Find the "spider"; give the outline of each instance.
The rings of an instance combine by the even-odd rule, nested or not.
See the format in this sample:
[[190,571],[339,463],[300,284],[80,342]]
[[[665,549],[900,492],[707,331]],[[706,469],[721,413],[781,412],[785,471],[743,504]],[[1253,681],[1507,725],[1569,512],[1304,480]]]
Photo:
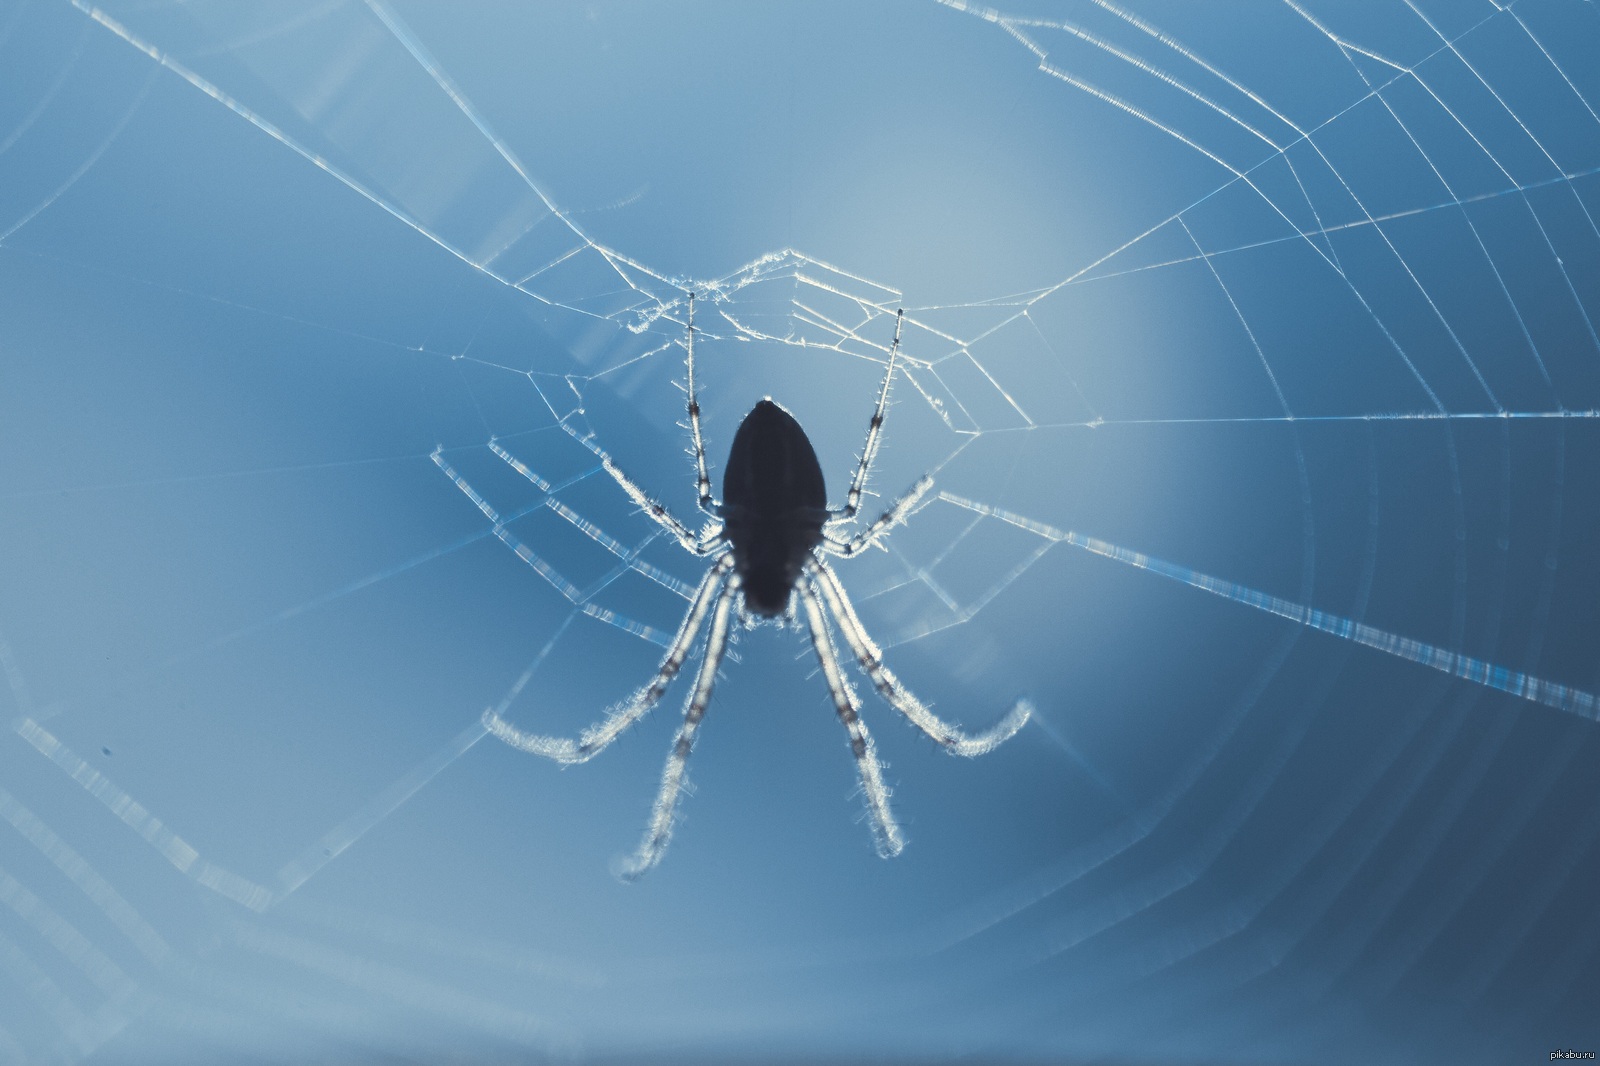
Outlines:
[[681,670],[701,632],[709,624],[702,660],[686,701],[684,718],[670,750],[646,831],[636,851],[616,871],[626,880],[636,879],[660,861],[671,837],[678,800],[685,788],[687,762],[709,703],[735,611],[743,624],[804,620],[835,710],[848,735],[878,854],[895,857],[904,846],[870,733],[860,717],[856,693],[843,674],[827,618],[828,613],[878,694],[950,754],[972,757],[986,753],[1015,734],[1032,714],[1029,702],[1020,699],[1000,722],[985,732],[971,736],[936,716],[894,676],[860,621],[827,556],[849,559],[880,543],[892,527],[906,520],[934,484],[926,474],[876,519],[847,540],[833,531],[856,520],[883,428],[903,324],[903,310],[897,312],[895,335],[863,449],[842,508],[829,508],[821,469],[814,448],[794,416],[768,397],[757,403],[737,429],[724,472],[722,501],[713,497],[695,387],[694,294],[690,293],[687,322],[687,412],[695,467],[698,509],[709,519],[696,535],[603,454],[602,466],[633,502],[692,555],[712,560],[653,679],[574,739],[528,734],[501,719],[492,709],[484,713],[484,725],[500,739],[520,749],[566,764],[582,763],[597,755],[655,706]]

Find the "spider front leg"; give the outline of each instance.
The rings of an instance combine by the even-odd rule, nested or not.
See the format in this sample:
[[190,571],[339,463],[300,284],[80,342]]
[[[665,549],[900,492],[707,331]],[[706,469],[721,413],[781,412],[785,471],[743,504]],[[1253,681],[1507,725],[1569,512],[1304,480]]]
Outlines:
[[694,318],[695,295],[692,291],[689,295],[687,330],[687,406],[696,470],[697,505],[702,512],[715,519],[721,518],[721,506],[713,497],[700,418],[700,410],[695,382],[694,343],[695,339]]
[[698,556],[711,554],[723,546],[720,504],[713,498],[700,419],[700,410],[695,381],[695,345],[694,310],[695,294],[690,292],[687,331],[687,406],[696,473],[697,508],[713,520],[698,535],[694,534],[659,501],[653,498],[622,472],[609,455],[602,454],[602,465],[630,498],[689,552]]
[[484,711],[483,724],[497,738],[520,750],[570,765],[587,761],[608,746],[656,705],[685,662],[697,636],[713,606],[727,600],[723,586],[733,567],[733,556],[725,555],[707,572],[693,598],[691,606],[652,680],[600,721],[582,732],[578,740],[527,733],[508,723],[491,709]]
[[700,724],[709,705],[718,669],[726,651],[731,606],[737,594],[739,579],[734,574],[717,598],[703,659],[693,687],[686,703],[684,721],[678,731],[664,769],[660,787],[645,834],[633,856],[619,864],[618,875],[626,880],[635,880],[659,862],[670,840],[673,828],[676,804],[685,784],[687,763]]
[[635,504],[641,508],[648,516],[676,539],[685,550],[696,556],[709,555],[724,547],[721,523],[711,523],[697,535],[692,533],[660,502],[654,499],[620,470],[608,454],[602,457],[602,465]]
[[1018,700],[1002,720],[986,732],[970,736],[959,728],[938,718],[913,694],[905,689],[884,663],[881,651],[866,632],[835,573],[824,561],[818,559],[808,565],[808,571],[839,625],[861,668],[869,677],[882,698],[951,754],[972,757],[985,754],[1018,732],[1031,716],[1032,706],[1027,700]]
[[855,694],[840,670],[836,651],[811,580],[807,580],[796,589],[803,603],[810,630],[811,640],[839,718],[849,735],[851,750],[855,759],[878,853],[882,858],[892,858],[904,848],[904,839],[889,804],[889,791],[882,779],[882,769],[870,734],[859,716]]
[[873,546],[895,525],[906,520],[934,484],[932,475],[924,475],[903,495],[899,498],[875,521],[855,537],[847,541],[825,534],[821,546],[823,551],[845,558],[850,558]]
[[848,490],[844,507],[833,513],[831,523],[841,523],[853,520],[859,511],[865,483],[879,447],[882,429],[886,415],[889,390],[895,367],[900,342],[903,319],[903,309],[897,311],[895,332],[885,373],[881,383],[877,403],[869,424],[868,432],[859,463]]

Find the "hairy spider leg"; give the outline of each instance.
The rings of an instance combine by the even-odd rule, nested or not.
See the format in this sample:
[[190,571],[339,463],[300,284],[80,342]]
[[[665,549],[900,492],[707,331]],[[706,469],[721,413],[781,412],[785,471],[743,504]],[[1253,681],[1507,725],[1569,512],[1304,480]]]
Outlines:
[[897,311],[895,332],[885,373],[881,383],[876,407],[869,424],[869,428],[859,463],[848,490],[845,506],[834,512],[831,521],[841,523],[853,520],[859,511],[864,485],[879,448],[883,424],[885,420],[889,390],[896,362],[900,341],[903,322],[903,308]]
[[835,705],[836,711],[849,736],[851,750],[855,759],[878,854],[885,859],[898,855],[904,847],[904,839],[889,804],[890,793],[883,780],[882,771],[870,733],[859,715],[859,706],[854,691],[840,669],[837,653],[819,601],[808,580],[799,589],[809,625],[812,644],[822,669],[826,685]]
[[687,407],[697,475],[697,503],[701,511],[714,518],[721,518],[721,506],[713,497],[701,426],[700,411],[695,382],[694,343],[695,339],[694,318],[695,295],[692,291],[689,295],[687,330]]
[[[685,550],[696,556],[712,555],[726,546],[720,522],[709,523],[698,535],[694,534],[659,501],[652,497],[622,471],[608,454],[601,453],[603,467],[633,501],[659,525],[674,537]],[[687,405],[696,471],[697,507],[713,519],[720,519],[721,507],[712,494],[700,418],[700,410],[695,382],[694,341],[694,313],[695,293],[689,292],[687,331]]]
[[837,576],[824,560],[817,559],[808,568],[808,573],[836,620],[861,669],[872,681],[880,696],[949,753],[972,758],[987,753],[1018,732],[1031,716],[1032,706],[1027,700],[1018,700],[1000,722],[983,733],[971,735],[934,715],[916,696],[906,689],[884,663],[881,652],[863,626]]
[[638,506],[654,521],[674,537],[685,550],[696,556],[712,555],[726,546],[720,523],[711,524],[698,535],[691,533],[661,502],[654,499],[620,470],[609,455],[602,454],[602,465],[630,498]]
[[597,606],[590,598],[590,592],[579,588],[513,534],[509,527],[511,523],[541,508],[550,509],[620,560],[619,565],[590,589],[602,587],[620,573],[630,569],[687,599],[692,599],[690,586],[657,567],[639,560],[638,554],[654,535],[632,548],[604,534],[596,525],[555,500],[552,494],[591,474],[592,470],[579,473],[556,485],[550,485],[529,471],[530,480],[544,487],[537,502],[503,516],[443,458],[441,449],[436,448],[431,457],[435,464],[493,525],[491,531],[496,538],[565,599],[589,616],[663,645],[668,642],[651,627],[626,616]]
[[685,786],[687,763],[698,729],[710,702],[718,669],[726,651],[731,608],[740,588],[738,574],[729,574],[725,587],[717,598],[702,662],[686,704],[684,720],[678,731],[664,768],[660,787],[646,831],[634,855],[620,865],[618,873],[624,880],[635,880],[659,862],[671,838],[677,802]]
[[527,753],[538,755],[568,765],[586,762],[607,747],[655,706],[680,671],[708,615],[724,593],[723,586],[732,568],[732,555],[724,555],[707,572],[696,591],[691,605],[654,677],[626,701],[612,709],[603,719],[584,730],[578,740],[528,733],[505,721],[490,707],[481,717],[485,728],[500,740]]
[[[494,437],[488,443],[490,450],[544,494],[540,504],[565,519],[586,536],[620,559],[624,570],[630,569],[682,596],[687,600],[692,600],[692,587],[658,567],[640,560],[639,555],[649,541],[643,541],[631,548],[605,533],[597,524],[585,518],[557,500],[554,494],[558,489],[499,444]],[[608,581],[619,572],[614,570],[603,579]],[[463,481],[464,491],[471,490]]]
[[933,475],[924,475],[904,494],[896,500],[873,523],[851,540],[845,541],[827,534],[819,546],[822,551],[844,558],[851,558],[876,545],[893,526],[906,520],[934,484]]

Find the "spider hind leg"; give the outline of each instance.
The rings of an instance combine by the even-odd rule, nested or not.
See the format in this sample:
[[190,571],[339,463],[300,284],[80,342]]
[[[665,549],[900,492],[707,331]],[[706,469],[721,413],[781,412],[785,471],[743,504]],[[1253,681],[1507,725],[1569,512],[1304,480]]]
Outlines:
[[732,556],[724,555],[706,574],[695,594],[691,605],[654,677],[604,718],[584,730],[577,739],[528,733],[507,722],[492,707],[483,713],[483,724],[489,732],[512,747],[568,765],[586,762],[607,747],[632,725],[653,709],[682,668],[707,617],[727,594],[723,586],[732,568]]
[[865,802],[876,848],[880,857],[890,858],[899,854],[906,842],[889,805],[890,792],[883,780],[881,763],[878,759],[872,738],[864,722],[860,719],[855,694],[842,673],[821,605],[808,579],[796,590],[803,604],[810,631],[810,638],[822,669],[826,685],[835,705],[836,712],[849,737],[851,750],[857,764],[861,792]]
[[644,836],[633,855],[617,864],[616,873],[622,880],[635,881],[659,862],[665,852],[673,831],[679,797],[688,788],[687,763],[700,725],[710,702],[718,669],[728,647],[730,615],[739,585],[737,575],[731,575],[716,600],[703,658],[692,689],[686,703],[684,720],[678,731],[664,767],[660,786]]
[[1017,733],[1032,715],[1032,705],[1026,700],[1018,700],[1000,722],[984,732],[970,734],[938,717],[899,681],[884,663],[881,651],[866,632],[835,573],[825,561],[818,559],[809,568],[814,584],[836,620],[861,669],[872,681],[880,696],[949,753],[966,757],[974,757],[987,753]]

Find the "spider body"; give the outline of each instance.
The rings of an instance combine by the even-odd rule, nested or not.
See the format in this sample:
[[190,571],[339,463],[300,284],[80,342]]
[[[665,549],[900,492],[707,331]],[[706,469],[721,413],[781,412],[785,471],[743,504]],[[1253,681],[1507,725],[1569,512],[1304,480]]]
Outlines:
[[[893,814],[872,738],[859,714],[857,695],[843,673],[833,636],[836,630],[880,696],[949,753],[969,757],[987,752],[1017,732],[1031,715],[1030,704],[1020,699],[997,725],[974,736],[937,716],[899,682],[861,622],[827,557],[851,558],[876,545],[917,510],[934,482],[926,474],[876,519],[847,540],[832,531],[856,521],[867,477],[877,451],[899,348],[903,314],[897,314],[895,335],[863,450],[842,507],[829,509],[821,467],[810,441],[793,416],[768,398],[757,404],[741,422],[728,456],[721,503],[712,496],[695,385],[693,296],[689,295],[687,328],[687,406],[695,466],[698,508],[709,521],[695,534],[602,453],[602,467],[645,514],[693,555],[712,560],[690,598],[690,606],[653,679],[575,739],[529,734],[508,723],[493,708],[483,715],[487,730],[516,748],[568,764],[584,762],[601,751],[655,707],[700,643],[703,649],[644,837],[619,874],[632,880],[659,862],[671,837],[677,803],[687,784],[687,762],[708,707],[735,616],[748,622],[788,615],[803,619],[837,716],[846,731],[879,855],[897,855],[905,843]],[[482,511],[489,505],[434,453],[435,460]],[[506,451],[491,445],[508,464],[525,469]]]
[[722,511],[724,534],[731,548],[734,572],[740,577],[744,608],[753,615],[770,618],[784,614],[805,566],[823,539],[823,528],[829,517],[823,474],[814,449],[798,421],[770,398],[762,400],[747,414],[736,433],[724,473]]

